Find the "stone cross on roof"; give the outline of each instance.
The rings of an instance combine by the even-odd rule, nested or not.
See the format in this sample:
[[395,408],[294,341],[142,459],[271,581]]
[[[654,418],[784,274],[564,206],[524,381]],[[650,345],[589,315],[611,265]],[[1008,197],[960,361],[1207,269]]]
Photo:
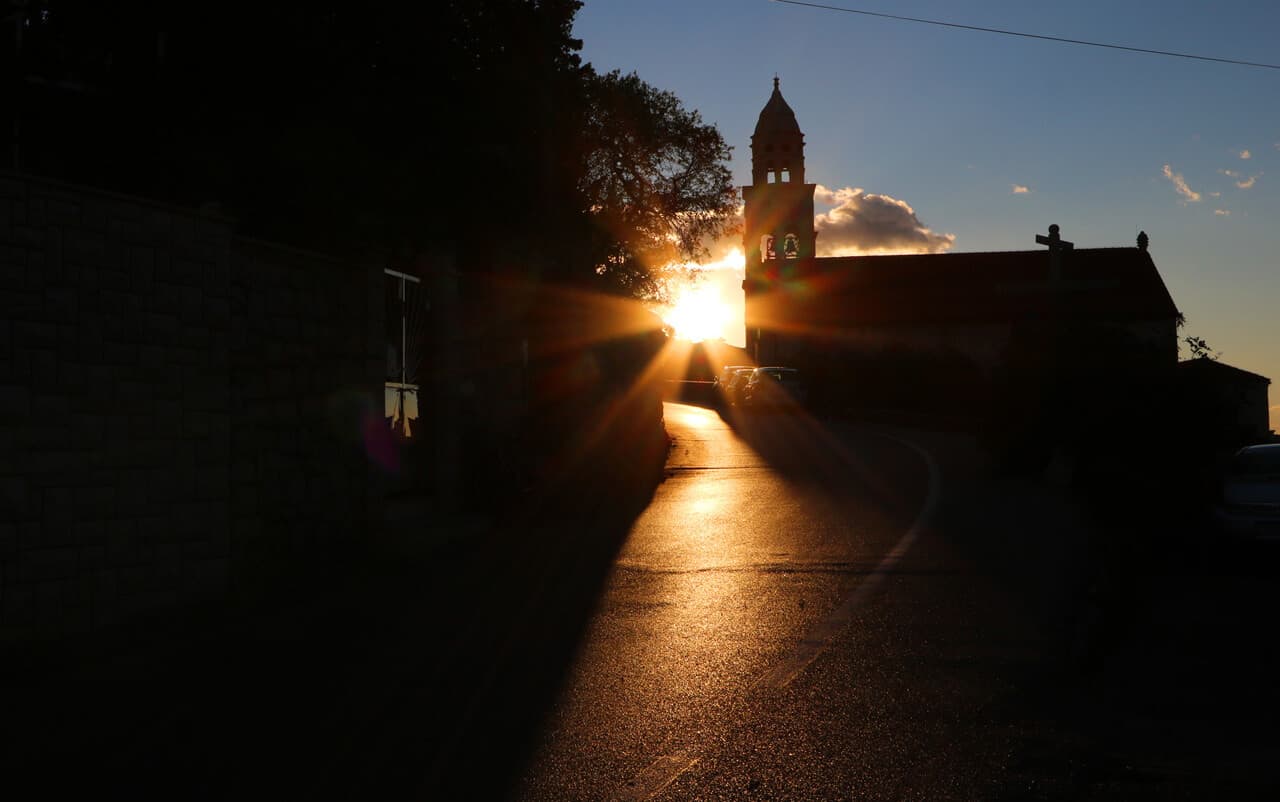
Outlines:
[[1056,284],[1062,280],[1062,253],[1071,251],[1075,245],[1071,242],[1061,239],[1059,226],[1051,223],[1048,236],[1036,235],[1035,240],[1038,244],[1049,246],[1052,281]]

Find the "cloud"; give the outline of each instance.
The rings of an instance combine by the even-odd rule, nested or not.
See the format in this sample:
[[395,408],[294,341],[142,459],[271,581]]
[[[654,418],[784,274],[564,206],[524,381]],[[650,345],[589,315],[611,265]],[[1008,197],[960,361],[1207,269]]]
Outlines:
[[739,202],[731,224],[728,228],[717,236],[704,237],[700,244],[706,251],[699,260],[700,264],[707,265],[722,263],[736,251],[740,260],[743,241],[743,230],[745,205]]
[[1012,194],[1028,194],[1030,191],[1028,187],[1023,185],[1013,184],[1012,187]]
[[1243,160],[1247,160],[1251,158],[1251,153],[1247,148],[1239,152],[1239,158]]
[[1201,199],[1201,195],[1190,188],[1181,174],[1173,172],[1169,164],[1165,164],[1162,169],[1163,175],[1172,182],[1177,193],[1183,197],[1185,202],[1199,202]]
[[1238,189],[1249,189],[1253,187],[1257,179],[1263,174],[1261,173],[1243,178],[1240,172],[1228,169],[1220,169],[1218,172],[1229,177],[1236,179],[1235,184]]
[[1258,179],[1258,175],[1263,175],[1260,173],[1247,178],[1242,178],[1243,173],[1238,170],[1218,170],[1222,175],[1226,175],[1226,177],[1235,179],[1235,185],[1241,189],[1251,189]]
[[815,216],[815,226],[819,234],[817,243],[820,256],[835,256],[894,253],[934,253],[948,250],[954,245],[955,235],[935,232],[922,223],[911,206],[905,202],[886,195],[865,193],[864,189],[847,187],[835,190],[819,185],[814,198],[821,204],[834,207],[829,212]]
[[1222,209],[1215,209],[1214,212],[1215,215],[1224,217],[1230,215],[1230,210]]
[[1222,193],[1220,191],[1211,192],[1207,193],[1208,196],[1212,198],[1220,198]]

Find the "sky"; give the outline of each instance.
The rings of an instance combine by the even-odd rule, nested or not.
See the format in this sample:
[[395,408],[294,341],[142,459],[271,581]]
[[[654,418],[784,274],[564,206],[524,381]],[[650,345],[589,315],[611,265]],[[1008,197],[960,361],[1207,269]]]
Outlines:
[[[634,71],[651,84],[674,93],[719,129],[734,151],[731,167],[738,185],[750,182],[750,136],[776,75],[806,137],[806,179],[819,186],[820,243],[831,243],[839,224],[887,216],[915,233],[915,240],[886,245],[889,250],[1030,250],[1052,222],[1079,248],[1132,246],[1140,230],[1150,236],[1150,252],[1187,324],[1179,335],[1203,337],[1224,362],[1280,381],[1280,96],[1280,70],[1195,61],[952,29],[754,0],[586,0],[574,26],[586,59],[599,70]],[[1007,30],[1280,65],[1280,4],[1235,0],[1078,0],[1070,4],[1005,0],[825,0],[825,4]],[[1271,388],[1272,426],[1280,431],[1280,391]],[[727,339],[741,343],[742,335],[729,329]]]

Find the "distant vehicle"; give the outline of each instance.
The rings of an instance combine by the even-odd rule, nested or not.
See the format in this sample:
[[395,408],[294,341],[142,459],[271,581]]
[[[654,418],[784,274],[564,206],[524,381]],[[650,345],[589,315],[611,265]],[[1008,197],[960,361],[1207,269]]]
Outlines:
[[714,389],[718,400],[724,403],[735,403],[730,394],[730,385],[737,374],[742,371],[750,372],[755,366],[741,365],[728,365],[723,368],[714,380]]
[[728,384],[725,389],[725,401],[732,405],[740,404],[744,398],[745,390],[750,378],[753,374],[755,368],[746,368],[735,371]]
[[751,365],[727,365],[722,368],[715,381],[726,386],[735,373],[742,370],[754,370],[755,366]]
[[1222,484],[1222,499],[1216,510],[1216,517],[1225,530],[1231,534],[1252,539],[1280,540],[1280,443],[1245,447],[1233,455]]
[[804,405],[808,400],[808,389],[798,369],[779,366],[757,367],[752,373],[742,394],[744,405],[755,409],[785,409]]

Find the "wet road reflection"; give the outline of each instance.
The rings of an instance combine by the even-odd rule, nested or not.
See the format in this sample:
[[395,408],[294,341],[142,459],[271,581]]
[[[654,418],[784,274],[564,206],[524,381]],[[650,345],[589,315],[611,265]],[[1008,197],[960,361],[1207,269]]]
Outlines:
[[[619,554],[558,703],[516,796],[525,799],[643,798],[657,794],[672,777],[765,703],[756,688],[761,678],[797,651],[805,638],[893,548],[915,512],[926,493],[927,475],[917,455],[889,440],[871,434],[835,442],[813,421],[774,416],[740,424],[740,434],[713,410],[668,403],[665,418],[674,443],[668,463],[668,477],[634,525]],[[894,504],[886,502],[885,485],[895,488]]]

